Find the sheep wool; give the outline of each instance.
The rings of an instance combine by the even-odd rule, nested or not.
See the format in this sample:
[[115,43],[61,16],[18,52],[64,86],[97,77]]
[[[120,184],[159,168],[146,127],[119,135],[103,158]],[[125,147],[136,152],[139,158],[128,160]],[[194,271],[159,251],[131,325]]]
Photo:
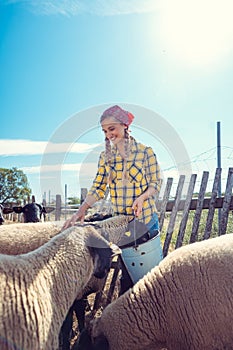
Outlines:
[[[68,348],[69,344],[70,326],[72,324],[73,316],[74,311],[78,320],[78,327],[80,332],[84,328],[85,322],[85,313],[87,302],[87,298],[90,294],[99,292],[103,288],[105,283],[105,279],[98,279],[94,276],[92,276],[85,288],[83,292],[82,298],[77,297],[74,303],[70,309],[66,319],[62,326],[61,333],[61,339],[62,344]],[[92,222],[91,225],[95,227],[98,232],[109,241],[115,244],[119,244],[124,236],[127,229],[128,223],[132,220],[132,216],[121,215],[113,217],[100,221]],[[75,226],[79,227],[80,223]]]
[[[226,235],[181,247],[171,253],[153,269],[130,290],[106,307],[100,318],[94,320],[91,326],[91,336],[95,343],[101,344],[101,337],[105,345],[95,346],[94,349],[129,350],[152,349],[157,350],[165,348],[169,350],[211,350],[215,349],[222,350],[233,350],[233,324],[232,320],[233,310],[233,234]],[[80,345],[77,349],[87,349]],[[106,347],[106,339],[110,345]],[[89,345],[88,350],[92,349]]]
[[102,221],[97,221],[92,223],[96,229],[104,237],[109,241],[115,244],[120,245],[120,243],[126,232],[129,223],[133,218],[133,216],[121,215],[117,216],[114,216],[110,218],[106,219]]
[[[54,221],[56,222],[23,223],[25,224],[19,223],[0,226],[0,254],[14,255],[23,254],[34,250],[43,245],[56,235],[61,232],[64,221]],[[97,231],[99,231],[102,236],[113,243],[118,244],[125,233],[128,224],[132,217],[130,216],[121,215],[101,221],[93,222],[91,225],[95,227]],[[84,225],[76,224],[77,227],[81,227]],[[84,226],[89,226],[89,223],[85,223]]]
[[[97,232],[92,226],[84,226],[82,227],[73,227],[68,229],[56,236],[39,248],[29,253],[15,256],[9,255],[0,255],[0,281],[1,285],[0,294],[0,350],[53,350],[58,349],[58,335],[63,322],[70,307],[77,296],[81,297],[84,289],[86,285],[96,268],[100,267],[100,264],[104,265],[104,270],[110,267],[110,254],[109,243],[102,237]],[[99,260],[93,261],[94,255],[94,248],[89,248],[96,244],[106,248],[104,258],[100,254]],[[107,267],[101,262],[106,262],[107,258],[109,264]]]
[[5,225],[0,226],[0,254],[14,255],[23,254],[36,249],[42,245],[47,242],[56,235],[61,232],[62,226],[62,221],[55,221],[57,222],[31,223],[20,223]]

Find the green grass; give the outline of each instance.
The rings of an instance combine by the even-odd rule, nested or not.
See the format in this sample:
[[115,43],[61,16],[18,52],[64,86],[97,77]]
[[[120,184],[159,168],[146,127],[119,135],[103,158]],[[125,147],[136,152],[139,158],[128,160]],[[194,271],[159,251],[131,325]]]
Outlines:
[[[191,235],[195,211],[190,211],[186,227],[183,241],[183,245],[189,244],[190,237]],[[169,250],[170,251],[175,249],[176,242],[182,217],[182,213],[178,213],[173,233],[172,234],[172,238],[170,243]],[[203,210],[200,221],[198,231],[197,241],[203,240],[203,236],[205,231],[206,223],[207,220],[208,210]],[[212,225],[211,236],[209,237],[213,238],[218,236],[218,211],[216,208],[215,212]],[[165,221],[162,229],[161,236],[162,245],[164,244],[170,217],[171,216],[167,212]],[[233,214],[231,210],[229,213],[226,233],[233,233]]]

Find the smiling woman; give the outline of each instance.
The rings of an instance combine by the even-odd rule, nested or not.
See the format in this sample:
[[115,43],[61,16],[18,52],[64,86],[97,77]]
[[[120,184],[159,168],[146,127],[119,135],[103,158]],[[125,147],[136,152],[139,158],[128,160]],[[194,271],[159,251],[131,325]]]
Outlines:
[[161,6],[160,29],[159,27],[160,38],[166,50],[172,58],[179,61],[183,64],[190,66],[210,66],[218,64],[225,58],[233,48],[232,40],[233,26],[231,16],[233,8],[233,4],[230,0],[216,1],[207,0],[203,1],[199,0],[193,1],[179,0],[174,2],[170,1],[165,1]]

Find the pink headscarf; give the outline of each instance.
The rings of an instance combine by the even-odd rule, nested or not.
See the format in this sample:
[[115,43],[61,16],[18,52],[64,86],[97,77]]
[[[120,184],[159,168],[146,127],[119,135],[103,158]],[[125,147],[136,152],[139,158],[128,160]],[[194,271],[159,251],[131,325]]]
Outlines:
[[129,126],[132,122],[134,118],[133,114],[123,109],[117,105],[115,105],[111,107],[104,111],[100,119],[100,122],[102,122],[105,117],[113,117],[121,123],[126,124],[124,125]]

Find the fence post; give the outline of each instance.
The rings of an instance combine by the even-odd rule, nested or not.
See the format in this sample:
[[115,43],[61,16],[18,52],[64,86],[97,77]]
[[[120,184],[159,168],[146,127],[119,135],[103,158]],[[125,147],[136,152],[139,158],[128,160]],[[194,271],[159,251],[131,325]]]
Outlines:
[[81,205],[84,201],[87,195],[87,188],[81,188],[81,198],[80,203]]
[[60,221],[61,215],[61,195],[57,194],[56,197],[56,204],[55,217],[55,221]]
[[221,215],[220,230],[219,235],[225,234],[227,229],[228,218],[230,207],[232,194],[233,182],[233,167],[231,167],[230,169],[229,167],[228,174],[226,188],[223,202]]

